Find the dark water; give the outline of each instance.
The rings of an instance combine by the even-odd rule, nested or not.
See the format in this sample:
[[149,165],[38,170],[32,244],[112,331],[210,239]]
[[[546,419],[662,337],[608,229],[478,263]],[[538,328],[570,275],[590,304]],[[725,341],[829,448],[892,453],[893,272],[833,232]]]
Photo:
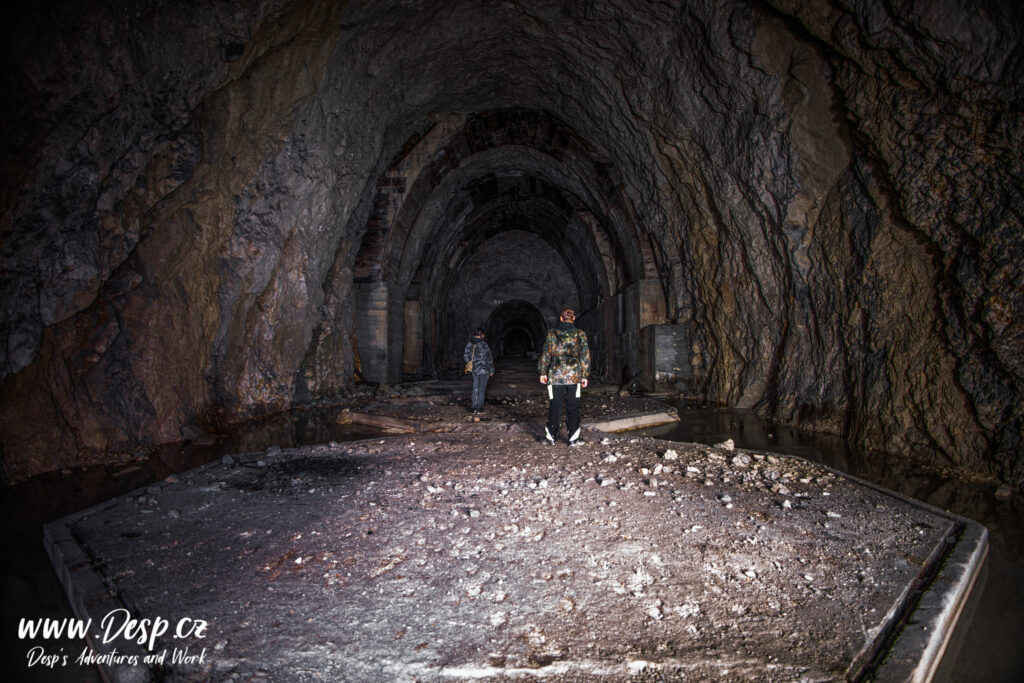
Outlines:
[[738,448],[794,455],[817,462],[943,509],[980,522],[989,529],[989,557],[983,583],[976,585],[971,605],[965,612],[937,679],[967,683],[982,682],[1024,682],[1024,502],[1019,495],[1002,501],[994,496],[994,487],[950,479],[916,465],[851,447],[841,439],[763,423],[751,412],[734,410],[696,409],[679,406],[680,423],[636,432],[663,439],[712,445],[732,438]]
[[[81,640],[20,641],[17,632],[19,619],[62,619],[74,616],[43,546],[43,524],[64,516],[230,454],[264,451],[273,446],[284,448],[355,440],[379,436],[379,432],[367,427],[336,424],[336,409],[295,411],[236,426],[196,442],[160,448],[146,459],[126,466],[85,468],[65,474],[57,473],[41,476],[16,486],[0,487],[0,509],[3,515],[2,546],[4,550],[0,611],[3,632],[0,636],[0,680],[41,682],[100,681],[97,670],[73,663],[85,645]],[[44,645],[48,654],[67,654],[71,662],[65,667],[47,668],[38,664],[28,668],[27,652],[33,645]]]

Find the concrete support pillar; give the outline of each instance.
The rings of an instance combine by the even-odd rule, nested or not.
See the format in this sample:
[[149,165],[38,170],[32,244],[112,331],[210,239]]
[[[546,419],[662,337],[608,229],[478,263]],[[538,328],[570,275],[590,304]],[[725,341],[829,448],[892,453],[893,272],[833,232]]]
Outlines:
[[423,372],[423,328],[420,302],[415,300],[406,300],[403,307],[404,325],[403,354],[403,372],[407,375],[417,375]]
[[400,382],[402,378],[403,318],[403,307],[396,286],[386,282],[358,283],[354,284],[355,304],[355,324],[363,377],[370,382],[392,384]]
[[645,390],[652,391],[660,385],[680,385],[672,387],[684,391],[690,390],[693,379],[689,336],[684,325],[648,325],[642,329],[640,334],[641,382]]
[[657,325],[665,322],[667,307],[661,281],[653,278],[647,278],[636,283],[630,287],[635,289],[635,295],[637,299],[639,328],[642,329],[650,325]]
[[652,370],[655,362],[651,345],[644,340],[642,333],[648,326],[664,324],[667,309],[660,279],[648,278],[634,283],[621,290],[616,298],[618,311],[617,320],[620,361],[619,381],[623,383],[638,379],[644,389],[652,390],[654,386]]

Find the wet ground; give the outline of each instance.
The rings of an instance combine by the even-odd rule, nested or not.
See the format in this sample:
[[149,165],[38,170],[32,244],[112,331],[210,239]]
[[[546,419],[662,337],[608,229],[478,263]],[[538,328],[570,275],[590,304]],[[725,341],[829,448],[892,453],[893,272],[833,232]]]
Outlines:
[[[793,516],[794,503],[802,514],[804,501],[794,497],[778,499],[779,492],[770,490],[778,481],[765,478],[768,486],[760,485],[764,463],[769,456],[764,454],[739,468],[735,484],[742,488],[747,483],[739,470],[757,471],[759,485],[752,490],[759,502],[743,502],[741,515],[733,513],[740,498],[726,503],[717,488],[735,485],[727,471],[736,469],[727,451],[675,446],[678,459],[692,462],[701,474],[688,478],[682,470],[663,474],[666,465],[676,468],[678,461],[664,461],[664,453],[671,445],[655,445],[656,442],[629,436],[623,444],[620,437],[610,437],[609,444],[589,443],[586,451],[571,451],[562,445],[556,458],[535,446],[535,435],[516,428],[497,438],[506,440],[512,450],[503,459],[489,449],[485,457],[480,454],[479,444],[470,446],[482,432],[504,423],[506,414],[521,412],[523,419],[533,416],[535,430],[539,424],[535,416],[543,412],[543,399],[538,399],[535,387],[504,387],[494,392],[481,423],[464,414],[461,395],[453,403],[439,398],[428,399],[459,418],[451,423],[459,426],[445,435],[420,435],[387,439],[387,443],[424,443],[419,454],[413,455],[412,445],[404,452],[399,445],[373,452],[372,447],[352,446],[351,448],[342,442],[348,436],[362,436],[354,426],[337,423],[337,411],[307,411],[305,414],[278,417],[278,425],[263,431],[250,429],[226,447],[224,438],[193,444],[187,454],[170,455],[133,465],[114,472],[77,473],[77,477],[59,476],[7,491],[4,501],[5,520],[18,521],[19,530],[5,524],[5,546],[23,559],[20,568],[9,569],[4,577],[4,649],[10,654],[3,660],[9,676],[14,675],[14,680],[97,680],[91,669],[44,670],[38,667],[28,671],[17,658],[24,645],[10,636],[14,631],[13,621],[24,616],[69,615],[66,603],[55,589],[53,576],[46,577],[38,559],[36,540],[40,522],[109,497],[120,487],[121,492],[160,480],[172,471],[183,471],[182,463],[191,464],[217,453],[264,453],[256,458],[238,458],[226,471],[244,475],[258,471],[261,477],[256,484],[225,485],[201,493],[204,497],[234,506],[244,497],[262,495],[256,489],[272,493],[275,499],[287,497],[289,493],[319,489],[320,496],[338,504],[330,513],[314,505],[299,506],[307,516],[295,524],[297,530],[290,536],[274,536],[274,543],[262,538],[263,544],[244,540],[256,535],[255,528],[238,531],[239,536],[232,543],[222,543],[225,548],[200,550],[204,558],[210,552],[243,552],[257,545],[261,547],[242,557],[260,556],[252,561],[249,585],[239,580],[243,587],[257,588],[252,581],[254,575],[260,588],[274,588],[279,580],[286,594],[294,598],[315,589],[325,591],[317,603],[335,600],[344,588],[339,582],[349,581],[349,576],[369,577],[388,590],[378,594],[389,599],[374,606],[390,609],[393,603],[401,607],[401,615],[452,597],[457,610],[464,610],[467,615],[458,630],[474,633],[489,641],[493,632],[509,637],[497,651],[479,644],[445,650],[447,639],[411,642],[416,635],[429,633],[430,625],[411,621],[400,637],[384,640],[384,630],[364,637],[363,643],[395,649],[410,647],[412,652],[424,655],[417,660],[436,673],[439,662],[449,661],[451,654],[470,650],[479,655],[486,649],[486,656],[472,660],[472,670],[450,669],[477,676],[481,671],[494,673],[499,668],[511,673],[524,669],[536,672],[538,669],[572,679],[576,672],[601,673],[601,667],[614,666],[605,673],[623,680],[623,651],[616,651],[615,646],[597,645],[599,639],[579,638],[559,629],[558,623],[574,623],[573,633],[584,632],[591,615],[632,614],[636,624],[627,619],[628,632],[644,633],[647,628],[664,629],[668,626],[699,629],[700,638],[689,638],[689,648],[677,637],[656,641],[670,644],[654,652],[640,648],[641,657],[629,657],[640,669],[627,671],[628,675],[671,676],[670,671],[701,679],[680,657],[691,651],[695,642],[709,642],[713,650],[716,634],[737,629],[748,636],[740,639],[739,652],[716,660],[740,679],[754,678],[759,663],[776,672],[777,676],[766,680],[788,680],[797,675],[792,659],[786,659],[788,652],[800,652],[824,630],[813,631],[813,624],[848,616],[853,612],[819,613],[818,617],[808,617],[811,632],[767,633],[765,622],[771,622],[771,612],[783,613],[785,608],[813,613],[816,599],[829,602],[837,585],[815,584],[812,570],[805,573],[813,579],[796,579],[785,592],[765,594],[768,587],[776,587],[781,579],[775,575],[780,570],[773,566],[761,566],[763,549],[769,539],[775,545],[780,536],[757,538],[773,527],[776,517]],[[1013,615],[997,616],[993,622],[985,617],[985,597],[991,595],[993,579],[1002,587],[1007,572],[1007,559],[1015,556],[1020,547],[1013,538],[1001,536],[1002,522],[1020,514],[1014,500],[996,500],[991,491],[977,486],[968,497],[974,504],[964,505],[965,496],[959,484],[931,478],[913,468],[875,470],[873,463],[856,473],[894,479],[880,482],[895,488],[902,476],[910,492],[956,512],[972,512],[978,517],[979,507],[987,506],[990,515],[979,515],[994,521],[993,564],[980,613],[967,637],[978,645],[964,648],[960,657],[966,664],[958,669],[970,673],[972,660],[983,660],[991,674],[985,680],[1016,680],[1020,650],[992,652],[992,646],[1007,641],[1008,635],[1002,632],[1015,624]],[[533,545],[534,550],[552,546],[551,540],[559,537],[558,548],[595,548],[595,544],[606,544],[596,555],[614,558],[606,566],[580,564],[578,553],[572,557],[576,567],[570,575],[558,576],[557,571],[513,577],[497,568],[523,562]],[[758,450],[769,451],[774,446],[798,450],[808,445],[802,441],[798,444],[794,432],[758,427],[746,415],[734,413],[708,443],[732,438],[743,448],[745,441],[760,428],[767,442]],[[656,544],[675,542],[661,532],[664,528],[686,533],[677,542],[683,543],[699,538],[702,531],[705,543],[712,541],[712,553],[718,553],[718,574],[701,563],[701,573],[709,585],[688,585],[679,576],[694,574],[694,567],[684,563],[696,563],[695,553],[658,552]],[[138,507],[135,513],[114,515],[112,524],[135,524],[140,518],[182,522],[191,509],[183,503],[176,516],[162,508],[159,495],[166,488],[191,489],[186,480],[158,485],[159,491],[130,503]],[[844,658],[857,648],[853,639],[844,644],[827,643],[837,653],[830,663],[827,657],[809,664],[804,660],[797,665],[807,671],[821,671],[824,679],[834,679]],[[604,409],[611,413],[628,409],[619,403],[612,392],[592,392],[590,404],[584,409],[585,420]],[[230,643],[218,639],[211,654],[217,654],[221,673],[245,666],[246,654],[231,654]],[[399,571],[446,577],[446,592],[436,585],[425,592],[410,592],[409,575]],[[731,596],[752,597],[765,600],[764,604],[740,602],[728,605],[729,613],[706,602],[706,595],[715,595],[714,587]],[[318,614],[301,609],[298,612],[315,623],[345,623],[346,618],[358,623],[358,611]],[[345,652],[352,650],[332,640],[310,655],[316,661],[318,651],[322,662],[323,647],[335,653],[330,660],[339,666],[356,666]],[[839,517],[829,517],[827,509],[815,522],[816,530],[852,523],[856,513],[847,513],[846,522],[838,507],[830,510]],[[411,515],[401,525],[384,531],[365,524],[379,514],[385,519],[398,513]],[[684,412],[680,430],[713,423],[710,415]],[[212,519],[233,521],[226,526],[233,529],[235,521],[245,519],[244,508],[228,507]],[[740,521],[735,532],[726,525],[719,527],[729,533],[725,537],[707,531],[710,528],[700,521]],[[155,606],[180,611],[184,607],[180,597],[154,597]],[[279,454],[271,449],[271,455],[265,454],[272,446],[337,443]],[[641,517],[618,514],[631,502],[648,505]],[[709,520],[692,520],[684,526],[679,510],[699,510]],[[295,616],[284,613],[269,624],[280,624],[272,628],[295,628]],[[125,527],[117,538],[137,549],[137,531]],[[559,565],[557,556],[543,555],[530,561],[530,570],[540,565]],[[353,482],[366,482],[366,474],[372,470],[379,481],[367,492],[365,485],[343,490]],[[547,597],[537,604],[509,601],[512,594]],[[566,511],[579,511],[586,522],[567,527]],[[208,571],[194,566],[190,585],[198,587]],[[647,586],[660,586],[659,578],[677,587],[652,595]],[[857,457],[843,451],[836,457],[844,462],[830,462],[830,465],[858,463]],[[288,582],[313,575],[307,569],[324,569],[317,582],[309,583],[304,578],[298,584]],[[443,443],[432,439],[469,439],[463,447],[437,445]],[[409,479],[405,470],[412,458],[422,478]],[[372,540],[375,553],[347,544]],[[809,548],[804,562],[823,562],[821,557]],[[588,584],[597,584],[603,589],[588,597],[584,595]],[[703,673],[718,676],[723,670],[717,663]],[[710,472],[711,485],[691,481]],[[421,534],[418,538],[404,533],[418,523]],[[793,476],[781,484],[794,496]],[[461,535],[466,527],[476,542],[471,545]],[[420,405],[424,397],[406,397],[406,403]],[[659,481],[651,488],[651,474],[659,464],[663,470],[652,478]],[[225,556],[225,565],[233,567],[241,561]],[[1009,593],[1011,607],[1021,594],[1014,590]],[[146,557],[155,567],[160,555],[151,553]],[[239,641],[267,644],[257,638],[235,638]],[[508,519],[533,520],[532,525],[513,522],[510,526]],[[681,477],[679,484],[666,485],[672,475]],[[810,476],[812,488],[820,486],[817,474]],[[616,544],[634,544],[621,553]],[[765,643],[769,651],[750,652]],[[356,608],[366,608],[369,603],[354,601]],[[259,630],[259,627],[240,623],[238,627]],[[110,495],[104,495],[102,484],[109,484]],[[614,532],[621,538],[594,535]],[[386,656],[376,666],[390,666]],[[688,440],[701,440],[700,436],[691,432]],[[330,569],[334,570],[335,584],[330,585]],[[878,581],[879,576],[865,575],[869,581]],[[514,591],[496,588],[507,583]],[[849,610],[852,603],[842,603],[842,610]],[[230,604],[237,611],[245,603]],[[185,592],[202,596],[200,589]],[[73,649],[81,643],[64,642]],[[576,536],[584,527],[589,535]],[[607,460],[617,452],[624,457]],[[812,452],[801,452],[804,457],[814,457]],[[461,583],[471,592],[462,594]],[[512,499],[500,491],[514,492]],[[150,497],[156,501],[149,513]],[[467,483],[480,490],[466,490]],[[278,636],[264,634],[271,642]],[[780,507],[787,499],[792,507]],[[374,591],[367,587],[365,599]],[[941,533],[938,527],[926,533]],[[166,544],[166,535],[156,539]],[[504,591],[504,600],[494,601]],[[954,678],[952,680],[978,680],[973,678]],[[726,459],[713,458],[716,452]],[[331,537],[327,526],[334,525]],[[540,541],[530,541],[541,533]],[[689,496],[702,496],[699,502]],[[798,460],[793,467],[804,467]],[[617,521],[619,529],[609,526]],[[769,517],[759,520],[758,513]],[[418,669],[400,669],[407,673]],[[457,482],[463,490],[455,491]],[[357,530],[367,526],[362,535]],[[124,577],[134,577],[136,570]],[[429,645],[416,649],[422,642]],[[301,532],[301,538],[290,537]],[[809,477],[796,477],[796,482]],[[879,564],[884,575],[884,562]],[[476,567],[470,574],[465,569]],[[435,444],[432,452],[427,444]],[[775,661],[758,657],[774,657]],[[656,500],[659,507],[650,507]],[[599,647],[599,656],[592,656]],[[242,536],[248,530],[252,536]],[[433,506],[424,503],[433,500]]]
[[998,487],[988,483],[966,482],[914,464],[851,447],[839,438],[764,423],[748,411],[690,407],[679,404],[679,424],[643,430],[636,433],[668,439],[709,444],[732,438],[739,447],[766,452],[788,453],[835,468],[913,498],[977,521],[989,530],[989,557],[985,573],[972,606],[973,612],[966,618],[958,634],[962,639],[947,656],[943,674],[944,680],[966,683],[977,681],[1013,683],[1024,680],[1024,648],[1020,644],[1020,635],[1024,631],[1024,502],[1020,495],[996,495]]
[[[603,437],[578,448],[543,446],[532,428],[515,424],[253,454],[186,473],[132,495],[120,497],[67,523],[67,531],[98,567],[110,600],[85,595],[97,617],[124,606],[132,615],[208,621],[204,637],[158,638],[151,651],[204,653],[203,662],[163,668],[169,678],[401,681],[541,676],[549,680],[643,680],[732,677],[755,681],[844,680],[874,666],[872,660],[908,587],[955,533],[955,522],[797,459],[628,437]],[[127,657],[130,645],[114,640]]]

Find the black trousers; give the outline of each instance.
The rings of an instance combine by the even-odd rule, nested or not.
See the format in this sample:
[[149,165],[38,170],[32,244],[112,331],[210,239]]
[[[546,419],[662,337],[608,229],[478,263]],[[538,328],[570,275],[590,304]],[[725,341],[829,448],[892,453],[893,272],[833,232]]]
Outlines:
[[564,400],[566,406],[566,422],[568,439],[572,441],[579,437],[580,413],[580,404],[581,384],[548,384],[549,406],[546,428],[548,436],[552,439],[556,439],[561,422],[562,406]]

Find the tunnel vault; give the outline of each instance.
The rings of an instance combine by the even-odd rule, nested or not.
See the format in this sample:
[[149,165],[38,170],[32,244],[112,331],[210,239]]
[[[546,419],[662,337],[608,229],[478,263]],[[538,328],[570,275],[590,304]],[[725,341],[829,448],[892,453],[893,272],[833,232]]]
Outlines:
[[468,331],[481,325],[519,350],[567,304],[576,307],[594,348],[595,377],[652,386],[662,380],[715,404],[752,409],[774,422],[834,433],[868,447],[1020,484],[1024,479],[1024,315],[1020,89],[1020,3],[887,4],[756,1],[647,2],[642,0],[488,3],[459,0],[357,3],[223,1],[218,3],[158,3],[128,14],[107,3],[29,3],[5,25],[5,188],[0,195],[0,442],[5,476],[11,479],[133,454],[256,416],[354,396],[357,383],[389,383],[456,370]]
[[608,379],[654,379],[641,369],[657,365],[653,347],[640,343],[646,327],[666,324],[665,285],[647,231],[639,224],[609,164],[573,130],[546,112],[500,109],[471,116],[453,115],[410,139],[387,170],[376,180],[372,205],[355,258],[354,285],[357,294],[354,319],[363,379],[374,382],[390,383],[460,367],[463,346],[475,328],[484,327],[498,343],[507,329],[519,329],[537,349],[544,329],[554,324],[562,307],[576,308],[579,325],[589,334],[594,360],[593,374]]

